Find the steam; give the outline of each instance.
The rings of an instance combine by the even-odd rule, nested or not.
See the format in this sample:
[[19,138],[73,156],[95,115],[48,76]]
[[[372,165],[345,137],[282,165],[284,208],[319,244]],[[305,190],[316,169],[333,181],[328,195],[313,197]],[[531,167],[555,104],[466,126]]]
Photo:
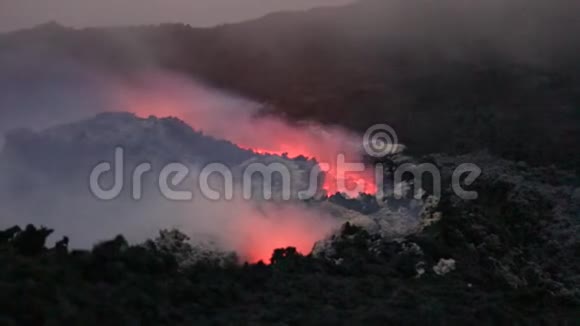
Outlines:
[[[67,33],[75,47],[82,48],[84,43],[76,44],[77,38],[92,36],[110,46],[121,61],[130,58],[139,72],[111,72],[115,67],[82,64],[82,59],[51,44],[55,40],[44,40],[41,31],[28,38],[22,34],[26,46],[12,48],[0,45],[0,134],[16,128],[28,128],[36,131],[88,118],[105,111],[129,111],[141,116],[175,116],[208,135],[233,142],[241,147],[258,152],[312,157],[321,162],[333,163],[339,154],[344,154],[349,161],[360,160],[360,137],[344,129],[316,124],[291,121],[267,114],[268,105],[222,90],[214,89],[189,77],[160,69],[152,57],[164,52],[139,43],[135,34],[97,32],[93,31]],[[194,239],[211,240],[226,250],[234,250],[249,260],[265,259],[276,247],[295,246],[306,254],[317,239],[321,239],[336,226],[336,221],[324,212],[299,202],[211,201],[198,197],[192,202],[178,203],[159,198],[150,198],[138,202],[128,199],[106,202],[99,201],[90,195],[86,186],[73,191],[57,185],[36,189],[21,189],[20,184],[8,184],[7,170],[26,169],[25,165],[6,162],[5,151],[0,161],[0,228],[30,223],[46,225],[57,230],[56,238],[62,235],[70,236],[73,247],[86,247],[120,233],[126,235],[131,242],[139,242],[152,237],[162,228],[179,228]],[[478,60],[487,51],[527,61],[555,63],[576,57],[578,47],[573,38],[579,26],[576,17],[578,3],[570,0],[561,0],[554,5],[537,1],[512,1],[509,5],[497,0],[482,2],[452,0],[442,1],[394,1],[366,0],[347,9],[329,9],[320,15],[322,28],[303,28],[309,32],[313,30],[337,31],[326,39],[342,42],[340,48],[370,49],[369,54],[384,45],[385,49],[406,50],[417,56]],[[241,42],[243,48],[276,40],[274,33],[283,31],[287,23],[281,22],[281,27],[253,29],[247,27],[236,34],[234,26],[220,29],[228,38],[219,41]],[[382,60],[381,50],[361,64],[374,64],[374,60]],[[33,169],[22,173],[32,178],[41,178]],[[280,64],[293,64],[291,52]],[[75,176],[77,183],[89,179],[87,175]],[[108,62],[107,54],[94,56]],[[253,42],[242,43],[250,36]],[[94,59],[91,55],[80,51],[85,56]]]
[[148,197],[145,201],[134,201],[126,199],[109,202],[101,202],[85,194],[73,195],[63,189],[51,189],[52,193],[44,192],[30,194],[18,201],[3,202],[0,211],[0,228],[31,223],[39,225],[46,225],[57,230],[51,238],[52,242],[65,235],[70,238],[71,246],[75,248],[89,248],[97,242],[111,238],[117,234],[123,234],[130,243],[140,243],[144,240],[154,238],[161,229],[177,229],[189,235],[196,244],[211,244],[225,251],[235,251],[244,260],[255,262],[259,260],[268,261],[273,250],[277,248],[292,246],[306,254],[310,252],[315,242],[322,239],[338,226],[338,221],[324,211],[298,203],[253,202],[237,198],[231,201],[211,201],[198,196],[192,202],[174,202],[161,198]]
[[[264,113],[265,105],[207,87],[201,83],[174,73],[160,72],[151,72],[140,75],[136,82],[126,81],[116,86],[117,90],[111,101],[116,102],[116,110],[136,113],[139,117],[146,117],[150,115],[179,117],[194,128],[202,131],[209,136],[230,141],[242,148],[251,150],[257,153],[264,153],[287,156],[293,158],[301,156],[316,160],[329,166],[325,185],[325,189],[333,195],[337,190],[337,162],[340,155],[353,162],[362,162],[362,139],[359,135],[336,126],[326,126],[310,122],[291,122],[279,117],[270,115]],[[344,176],[350,191],[358,184],[363,191],[374,193],[374,181],[371,170],[367,172]]]
[[339,127],[324,126],[309,122],[304,123],[290,122],[281,118],[263,114],[266,105],[248,100],[225,91],[212,89],[199,82],[174,73],[160,72],[142,73],[137,83],[125,82],[118,86],[116,97],[119,110],[132,112],[143,117],[150,115],[163,116],[173,116],[182,119],[195,128],[215,137],[229,140],[242,147],[264,152],[279,154],[287,153],[291,158],[301,155],[326,161],[336,160],[336,154],[344,153],[354,158],[360,156],[360,136]]
[[[107,79],[100,73],[81,65],[58,57],[39,60],[39,56],[19,52],[0,52],[0,134],[16,128],[27,128],[35,130],[39,130],[59,124],[73,121],[88,117],[104,110],[107,106],[106,100],[107,86],[103,81]],[[0,136],[0,145],[4,137]]]
[[[62,125],[93,117],[97,113],[109,111],[132,112],[139,116],[178,117],[196,129],[210,136],[231,141],[243,148],[276,154],[286,153],[291,157],[302,155],[332,162],[338,153],[345,153],[354,158],[359,156],[356,135],[335,127],[327,127],[311,123],[292,123],[280,118],[263,114],[264,105],[221,90],[213,89],[189,78],[165,71],[151,68],[126,76],[98,72],[70,61],[56,59],[51,66],[37,65],[33,59],[14,56],[0,61],[0,128],[2,132],[19,128],[26,128],[41,133],[48,128],[58,128]],[[240,257],[249,261],[268,260],[273,249],[292,246],[304,253],[309,253],[316,241],[322,239],[337,227],[337,220],[322,210],[297,202],[267,202],[247,201],[239,198],[229,201],[211,201],[197,195],[192,202],[175,202],[159,197],[149,197],[141,202],[123,198],[110,202],[99,201],[90,194],[87,185],[73,189],[53,184],[35,189],[21,189],[19,184],[9,183],[7,176],[14,169],[42,184],[47,182],[37,170],[26,170],[26,164],[17,167],[2,154],[0,162],[0,228],[31,223],[56,229],[51,242],[65,235],[71,239],[71,247],[88,248],[98,242],[122,233],[131,243],[138,243],[155,236],[160,229],[176,228],[186,233],[196,242],[212,242],[227,251],[236,251]],[[72,183],[83,184],[88,178],[88,170],[86,175],[72,175]],[[111,143],[111,155],[116,144]],[[110,161],[110,156],[101,159]]]

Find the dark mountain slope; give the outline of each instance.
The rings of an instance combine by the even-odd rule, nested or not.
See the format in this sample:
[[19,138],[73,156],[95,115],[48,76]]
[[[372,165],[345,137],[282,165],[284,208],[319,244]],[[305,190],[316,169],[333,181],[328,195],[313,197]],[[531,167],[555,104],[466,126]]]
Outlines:
[[18,51],[37,53],[40,43],[45,57],[61,56],[115,72],[126,72],[153,64],[191,75],[271,104],[274,111],[296,119],[312,119],[329,123],[336,123],[361,131],[376,123],[389,123],[399,132],[401,140],[415,152],[464,152],[486,149],[507,158],[543,164],[555,163],[568,167],[577,167],[580,156],[571,149],[580,145],[580,129],[578,107],[580,103],[580,68],[575,59],[580,53],[580,43],[573,37],[580,29],[580,22],[574,17],[579,5],[571,1],[561,0],[548,6],[539,1],[487,2],[483,4],[463,5],[461,1],[376,1],[366,0],[346,7],[317,9],[306,12],[273,14],[257,20],[207,29],[198,29],[183,25],[166,25],[134,28],[73,30],[51,26],[10,34],[0,40],[0,53]]

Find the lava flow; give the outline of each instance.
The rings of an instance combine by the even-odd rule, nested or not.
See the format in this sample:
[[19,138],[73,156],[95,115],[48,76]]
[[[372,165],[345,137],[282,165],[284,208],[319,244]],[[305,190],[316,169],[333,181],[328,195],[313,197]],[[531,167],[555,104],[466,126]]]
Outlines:
[[[343,173],[347,189],[338,188],[339,180],[337,161],[340,154],[347,158],[346,162],[359,163],[361,158],[360,153],[360,137],[341,128],[323,126],[316,124],[294,124],[276,117],[259,115],[259,104],[222,93],[177,77],[156,76],[149,78],[138,86],[124,87],[117,97],[120,110],[132,112],[141,117],[155,116],[160,117],[177,117],[197,129],[212,137],[228,140],[242,148],[249,149],[261,154],[286,155],[291,158],[302,156],[313,159],[320,163],[326,163],[328,167],[324,177],[323,188],[329,194],[351,191],[357,186],[366,193],[376,193],[376,187],[372,169],[362,172]],[[277,226],[267,223],[252,231],[251,235],[241,247],[242,253],[251,261],[263,260],[268,261],[273,250],[277,248],[292,246],[303,252],[309,252],[314,244],[321,236],[320,232],[311,232],[311,227],[306,224],[284,224]]]
[[273,214],[278,215],[274,218],[250,218],[250,223],[244,224],[248,227],[241,227],[242,239],[239,248],[240,252],[246,260],[253,263],[261,261],[269,264],[273,251],[276,249],[290,247],[296,248],[298,252],[307,254],[311,251],[315,242],[323,238],[327,235],[328,229],[333,227],[333,222],[329,219],[324,220],[310,212],[304,212],[299,209],[283,208],[278,207]]
[[223,103],[215,103],[216,99],[209,99],[202,97],[196,100],[188,99],[175,95],[163,96],[154,92],[148,92],[135,96],[128,96],[126,92],[124,98],[125,108],[141,117],[147,117],[151,115],[159,117],[176,117],[184,121],[194,128],[214,137],[230,141],[241,148],[251,150],[258,154],[285,155],[292,159],[301,156],[329,165],[325,174],[322,188],[329,194],[344,192],[352,196],[357,196],[355,189],[359,189],[363,192],[373,194],[377,191],[372,169],[368,169],[363,172],[343,172],[345,189],[339,186],[340,176],[337,172],[339,168],[337,164],[339,155],[343,155],[347,158],[347,162],[359,163],[361,158],[359,153],[360,147],[357,143],[359,137],[342,129],[334,127],[325,127],[315,124],[294,125],[278,118],[248,114],[248,104],[244,102],[225,103],[231,105],[239,104],[241,107],[238,113],[230,108],[222,108]]

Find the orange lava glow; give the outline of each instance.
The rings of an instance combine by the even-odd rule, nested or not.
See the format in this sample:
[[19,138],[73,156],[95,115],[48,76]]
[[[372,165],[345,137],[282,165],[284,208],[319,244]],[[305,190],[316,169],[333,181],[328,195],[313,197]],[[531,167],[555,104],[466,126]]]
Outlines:
[[[223,95],[183,80],[172,78],[153,78],[148,84],[137,87],[124,87],[117,97],[119,110],[132,112],[141,117],[155,116],[160,117],[177,117],[203,133],[218,138],[228,140],[242,148],[249,149],[260,154],[286,155],[291,158],[302,156],[315,159],[318,163],[327,163],[329,168],[324,177],[323,188],[329,195],[338,191],[337,158],[339,154],[344,154],[348,162],[356,163],[360,158],[360,137],[338,128],[324,127],[317,125],[295,125],[277,118],[267,117],[258,117],[243,110],[236,110],[236,106],[252,106],[245,102],[235,103],[223,103]],[[249,222],[248,229],[244,242],[237,245],[241,253],[250,262],[264,261],[268,263],[274,249],[294,246],[299,252],[309,253],[315,242],[326,235],[321,230],[328,231],[326,227],[317,229],[310,223],[298,223],[294,215],[287,219],[275,219],[275,223],[271,221],[265,222],[254,219]],[[354,189],[357,184],[367,193],[375,193],[374,170],[369,168],[364,172],[354,172],[346,173],[344,182],[349,190]],[[237,232],[242,232],[245,227],[241,227]],[[351,197],[358,193],[347,193]]]
[[292,126],[280,120],[268,118],[254,118],[250,121],[243,121],[229,129],[229,124],[236,121],[214,121],[218,118],[210,112],[206,115],[202,112],[195,110],[189,110],[181,103],[179,98],[165,97],[157,97],[154,93],[137,97],[126,97],[124,101],[129,111],[143,118],[150,116],[165,117],[176,117],[186,122],[194,128],[214,137],[228,140],[242,148],[254,151],[259,154],[286,155],[291,158],[302,156],[315,159],[317,162],[329,164],[329,169],[325,174],[322,188],[329,194],[344,192],[353,197],[357,196],[357,192],[352,192],[359,184],[362,192],[372,194],[376,193],[376,185],[372,169],[368,169],[363,172],[344,172],[346,191],[337,185],[340,180],[337,173],[337,159],[339,154],[344,154],[347,158],[359,159],[358,149],[349,148],[349,143],[341,140],[352,137],[340,131],[327,133],[311,126],[304,127]]
[[[301,156],[313,158],[319,162],[328,163],[329,169],[324,174],[324,178],[321,187],[326,193],[331,195],[340,192],[338,169],[336,159],[332,161],[319,160],[320,155],[311,152],[312,149],[307,146],[295,147],[286,143],[281,143],[279,149],[273,149],[269,150],[265,149],[248,147],[243,145],[237,145],[240,147],[254,152],[258,154],[269,155],[286,155],[291,158],[295,158]],[[355,189],[360,189],[367,194],[375,194],[377,189],[374,177],[371,170],[361,172],[344,172],[344,184],[346,187],[347,193]],[[348,194],[354,197],[359,194]]]
[[242,234],[241,243],[236,245],[243,259],[251,263],[255,263],[261,261],[265,263],[270,263],[270,259],[274,250],[280,248],[295,247],[299,253],[307,254],[311,251],[315,243],[326,236],[328,231],[335,226],[332,219],[322,219],[313,212],[306,212],[297,208],[285,207],[274,207],[270,209],[273,216],[265,218],[258,218],[254,215],[243,219],[247,222],[240,225],[236,225],[237,232]]
[[260,232],[247,239],[247,241],[241,249],[245,256],[245,260],[251,263],[256,263],[260,261],[265,263],[269,263],[273,252],[275,249],[291,247],[295,247],[299,253],[310,253],[315,242],[322,238],[314,238],[304,235],[304,229],[294,228],[296,229],[279,230],[282,232]]

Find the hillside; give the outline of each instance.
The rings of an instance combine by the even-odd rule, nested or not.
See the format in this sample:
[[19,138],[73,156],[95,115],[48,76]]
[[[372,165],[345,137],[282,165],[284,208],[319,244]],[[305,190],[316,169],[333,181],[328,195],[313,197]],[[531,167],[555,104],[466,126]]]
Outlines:
[[[240,264],[235,255],[209,256],[187,242],[187,237],[177,231],[162,231],[155,239],[131,246],[123,236],[99,243],[90,250],[70,250],[67,237],[53,246],[44,244],[52,230],[30,226],[23,229],[13,228],[0,232],[1,291],[0,301],[4,302],[1,322],[8,325],[70,324],[101,325],[137,324],[142,325],[225,325],[240,324],[263,325],[385,325],[423,325],[427,322],[438,325],[488,325],[492,324],[571,325],[577,324],[580,299],[578,223],[579,191],[565,185],[567,176],[554,170],[538,169],[522,169],[522,165],[484,155],[469,157],[490,171],[475,187],[483,195],[474,202],[455,201],[448,193],[436,209],[441,220],[432,220],[416,232],[394,240],[364,227],[347,223],[334,235],[318,245],[314,254],[305,256],[290,248],[274,250],[268,263]],[[434,159],[443,169],[466,159],[438,156]],[[549,184],[542,181],[551,172],[554,177]]]
[[[537,2],[514,1],[503,8],[493,1],[482,7],[457,7],[454,0],[448,0],[435,6],[428,1],[374,1],[366,0],[346,7],[317,9],[306,12],[274,14],[249,22],[202,29],[181,25],[169,25],[129,28],[72,30],[53,24],[0,37],[0,54],[24,54],[48,62],[62,58],[103,70],[125,73],[152,65],[181,72],[269,104],[275,112],[296,119],[309,119],[339,124],[361,132],[377,122],[386,122],[393,126],[410,150],[417,153],[442,152],[459,153],[488,149],[499,156],[541,164],[557,164],[570,168],[576,167],[580,159],[574,150],[580,143],[578,107],[580,100],[580,69],[576,61],[580,47],[569,31],[578,30],[578,21],[572,17],[577,4],[563,0],[549,9]],[[37,65],[23,65],[13,73],[23,78],[40,72]]]

